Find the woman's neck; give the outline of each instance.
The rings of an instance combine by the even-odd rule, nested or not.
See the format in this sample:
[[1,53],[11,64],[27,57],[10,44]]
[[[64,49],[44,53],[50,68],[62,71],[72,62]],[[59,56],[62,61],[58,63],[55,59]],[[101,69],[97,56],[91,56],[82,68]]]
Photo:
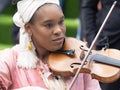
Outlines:
[[37,54],[37,57],[41,60],[43,61],[41,62],[47,63],[48,57],[50,53],[50,52],[44,49],[37,48],[36,50]]

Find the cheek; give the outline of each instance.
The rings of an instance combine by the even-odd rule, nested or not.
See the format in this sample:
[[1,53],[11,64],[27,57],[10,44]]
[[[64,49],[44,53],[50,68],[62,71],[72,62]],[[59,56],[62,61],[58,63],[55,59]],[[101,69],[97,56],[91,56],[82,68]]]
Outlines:
[[36,41],[41,40],[43,40],[44,37],[44,39],[47,38],[48,35],[47,32],[44,31],[47,31],[42,28],[41,29],[39,25],[36,25],[36,28],[33,29],[33,34],[36,39],[38,40]]
[[64,35],[66,32],[66,27],[65,24],[62,28]]
[[65,27],[64,34],[66,33],[66,29]]
[[38,43],[41,43],[42,45],[42,43],[46,45],[47,43],[48,42],[49,42],[50,37],[48,37],[50,36],[45,33],[36,33],[39,35],[36,35]]
[[34,32],[33,35],[33,39],[35,43],[36,44],[40,46],[40,45],[45,44],[46,44],[46,43],[49,38],[50,37],[46,34],[48,33],[37,31],[39,32]]

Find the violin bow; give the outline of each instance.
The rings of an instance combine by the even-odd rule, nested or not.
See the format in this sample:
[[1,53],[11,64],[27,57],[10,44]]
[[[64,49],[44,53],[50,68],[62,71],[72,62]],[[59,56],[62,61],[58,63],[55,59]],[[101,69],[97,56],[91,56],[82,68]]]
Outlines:
[[88,51],[85,57],[81,63],[81,65],[78,69],[69,87],[68,90],[71,90],[72,87],[79,74],[80,71],[87,59],[90,53],[98,38],[100,34],[103,29],[103,28],[107,21],[111,13],[117,2],[118,1],[114,1],[113,4],[110,9],[108,13],[101,26],[99,30],[92,43],[89,50]]

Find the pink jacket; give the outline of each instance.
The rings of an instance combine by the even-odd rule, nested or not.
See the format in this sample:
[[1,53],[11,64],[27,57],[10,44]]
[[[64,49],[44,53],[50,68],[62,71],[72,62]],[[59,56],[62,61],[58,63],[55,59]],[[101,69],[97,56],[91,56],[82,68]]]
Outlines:
[[[38,86],[44,88],[45,88],[45,86],[37,70],[35,69],[25,69],[19,68],[16,64],[16,60],[19,53],[19,45],[16,46],[11,49],[7,49],[0,52],[0,85],[3,85],[5,88],[5,90],[9,90],[16,89],[28,86]],[[86,74],[80,73],[72,88],[72,90],[101,90],[99,84],[97,80],[90,78],[92,77],[88,74]],[[66,84],[69,85],[71,81],[71,79],[70,78],[66,78],[68,79],[64,79],[66,80]]]

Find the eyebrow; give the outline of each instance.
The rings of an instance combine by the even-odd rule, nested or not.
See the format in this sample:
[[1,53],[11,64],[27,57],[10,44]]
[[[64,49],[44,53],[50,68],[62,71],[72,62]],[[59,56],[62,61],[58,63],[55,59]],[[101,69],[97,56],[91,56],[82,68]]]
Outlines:
[[52,20],[47,20],[43,21],[43,23],[48,23],[54,21]]
[[[51,19],[43,21],[44,23],[48,23],[53,21],[54,20],[49,20]],[[61,17],[60,18],[60,19],[64,19],[66,17],[63,16]]]
[[62,16],[61,19],[64,19],[65,17],[66,16]]

